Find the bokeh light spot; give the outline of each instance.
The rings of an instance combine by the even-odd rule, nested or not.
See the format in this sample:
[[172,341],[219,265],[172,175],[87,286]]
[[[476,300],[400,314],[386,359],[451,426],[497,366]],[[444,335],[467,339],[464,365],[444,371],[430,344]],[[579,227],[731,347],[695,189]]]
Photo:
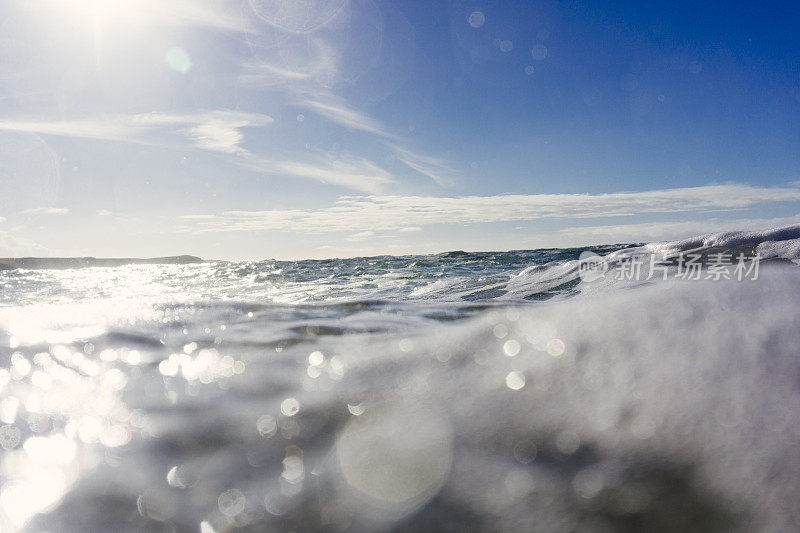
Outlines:
[[173,70],[182,74],[186,74],[191,68],[193,63],[188,53],[181,48],[173,47],[167,51],[165,58],[166,64]]
[[485,23],[485,15],[480,11],[473,11],[468,17],[468,22],[470,26],[474,28],[478,28],[482,27]]
[[526,380],[525,376],[520,372],[516,371],[512,371],[507,374],[505,381],[507,387],[513,390],[520,390],[525,386]]

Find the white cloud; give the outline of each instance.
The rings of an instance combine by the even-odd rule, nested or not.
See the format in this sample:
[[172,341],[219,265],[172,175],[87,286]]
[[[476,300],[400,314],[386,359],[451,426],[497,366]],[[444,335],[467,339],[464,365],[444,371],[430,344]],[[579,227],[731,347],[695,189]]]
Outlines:
[[24,121],[0,121],[0,130],[34,133],[92,139],[152,144],[165,135],[178,135],[190,139],[197,149],[243,156],[236,161],[242,167],[266,173],[299,177],[373,194],[381,193],[384,186],[396,181],[390,173],[364,158],[344,156],[332,158],[325,153],[310,157],[302,161],[263,158],[240,146],[244,140],[243,128],[264,126],[274,122],[270,116],[262,114],[218,110],[199,114],[184,114],[152,113],[129,115],[117,115],[102,119],[52,122]]
[[315,100],[306,100],[301,102],[300,105],[304,106],[316,113],[339,125],[388,138],[396,138],[380,122],[352,108],[342,101],[330,98],[327,102]]
[[216,0],[201,2],[194,0],[171,0],[167,2],[160,0],[128,0],[132,3],[138,4],[144,10],[149,10],[151,14],[157,14],[156,20],[168,24],[178,24],[183,23],[189,25],[206,27],[223,30],[240,31],[244,29],[241,14],[237,12],[236,3],[225,0]]
[[212,220],[216,219],[216,215],[206,214],[199,214],[195,215],[187,215],[180,217],[184,219],[195,220]]
[[[399,137],[391,133],[382,123],[363,113],[352,108],[342,101],[330,98],[325,102],[317,100],[305,100],[301,104],[334,123],[348,128],[370,133],[391,141],[402,141]],[[449,161],[443,158],[420,153],[403,147],[397,144],[386,142],[387,147],[393,151],[398,160],[413,170],[430,178],[440,186],[449,186],[456,182],[457,171]]]
[[563,229],[558,232],[567,237],[579,238],[594,242],[647,242],[680,239],[708,233],[727,231],[749,230],[788,226],[800,223],[800,214],[789,217],[765,218],[753,218],[726,220],[717,218],[672,222],[655,222],[615,225],[589,226],[574,226]]
[[412,169],[430,178],[442,187],[452,185],[455,181],[456,170],[448,160],[438,157],[422,154],[397,146],[392,146],[399,160]]
[[98,210],[96,214],[99,216],[103,216],[103,217],[112,215],[113,214],[112,211],[104,209],[100,209],[102,210]]
[[278,86],[293,82],[310,79],[313,75],[306,71],[294,70],[269,63],[265,61],[247,61],[241,66],[243,73],[239,77],[239,81],[246,85],[255,85],[261,88],[265,86]]
[[509,195],[456,197],[380,196],[342,197],[331,207],[313,210],[234,211],[216,215],[207,215],[202,219],[184,218],[194,223],[182,229],[190,232],[224,231],[288,230],[304,232],[359,231],[379,231],[434,224],[467,224],[532,220],[548,218],[596,218],[654,213],[730,211],[766,203],[800,201],[800,187],[778,187],[770,188],[733,184],[674,189],[589,195],[582,194]]
[[68,214],[69,211],[68,208],[44,207],[39,207],[27,209],[22,211],[23,214],[33,214],[56,215],[61,215]]
[[7,231],[0,231],[0,257],[15,257],[39,255],[40,256],[49,254],[50,250],[40,245],[33,240],[17,236]]
[[116,141],[127,140],[132,137],[134,133],[139,134],[138,128],[119,123],[117,119],[104,120],[54,121],[29,121],[19,120],[15,121],[5,120],[0,121],[0,130],[9,131],[90,139],[112,140]]
[[[386,149],[412,170],[427,176],[442,186],[454,184],[457,172],[449,161],[442,158],[420,153],[400,146],[405,140],[380,121],[353,106],[337,94],[336,88],[353,82],[344,73],[347,69],[340,48],[334,45],[332,34],[316,34],[312,36],[289,36],[283,48],[296,48],[305,52],[280,54],[275,49],[270,52],[276,57],[245,62],[242,66],[243,73],[239,79],[241,83],[277,93],[291,105],[300,107],[326,119],[331,123],[348,129],[364,132],[378,137]],[[340,37],[345,39],[350,27],[346,17],[332,25],[334,35],[337,30],[345,32]],[[261,54],[269,54],[264,50],[258,49]]]
[[364,231],[352,235],[346,238],[347,241],[356,242],[364,240],[375,236],[375,233],[372,231]]
[[226,153],[238,153],[243,150],[239,145],[244,140],[241,128],[265,126],[273,121],[272,117],[262,114],[222,110],[193,114],[150,113],[126,115],[112,115],[107,117],[81,120],[49,121],[0,120],[0,130],[100,140],[105,140],[149,144],[155,144],[154,136],[166,134],[178,134],[191,139],[196,147],[201,149]]
[[309,162],[270,160],[251,155],[239,161],[242,166],[261,172],[299,177],[373,194],[380,192],[385,185],[394,182],[394,178],[385,170],[363,158],[342,157],[334,159],[327,157],[319,157]]
[[195,140],[197,147],[205,150],[216,151],[227,153],[240,153],[243,149],[238,145],[243,141],[244,136],[239,130],[240,125],[232,124],[221,122],[210,122],[201,124],[190,128],[187,133],[189,137]]
[[24,2],[24,5],[50,15],[65,17],[69,20],[77,18],[81,19],[96,16],[104,22],[110,22],[138,27],[161,26],[192,26],[227,31],[241,31],[245,29],[241,14],[236,8],[236,3],[223,0],[168,0],[115,0],[107,2],[64,2],[64,0],[41,0],[37,2]]

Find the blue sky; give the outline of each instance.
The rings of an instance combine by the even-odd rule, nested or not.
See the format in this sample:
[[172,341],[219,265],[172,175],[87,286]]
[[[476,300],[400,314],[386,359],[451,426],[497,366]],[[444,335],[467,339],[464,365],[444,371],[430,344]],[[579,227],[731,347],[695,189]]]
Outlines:
[[755,228],[800,223],[800,9],[785,2],[504,2],[329,0],[7,0],[0,7],[0,255],[150,256],[191,253],[211,258],[294,258],[532,248],[672,239],[709,231]]

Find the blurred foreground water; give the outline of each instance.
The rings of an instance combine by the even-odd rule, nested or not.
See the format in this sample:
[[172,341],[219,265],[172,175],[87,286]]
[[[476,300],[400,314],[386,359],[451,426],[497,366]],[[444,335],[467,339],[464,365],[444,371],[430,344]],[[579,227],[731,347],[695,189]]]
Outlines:
[[[478,530],[501,531],[787,531],[800,529],[800,269],[800,227],[765,232],[717,234],[674,243],[591,248],[604,259],[582,256],[602,267],[585,276],[578,249],[308,261],[216,262],[65,269],[9,270],[0,273],[0,530],[59,531]],[[698,253],[700,279],[685,275],[684,253]],[[713,274],[720,253],[731,263],[726,276]],[[747,271],[734,272],[738,254],[748,257]],[[663,268],[654,276],[646,271],[654,263]],[[632,277],[635,263],[644,271]]]

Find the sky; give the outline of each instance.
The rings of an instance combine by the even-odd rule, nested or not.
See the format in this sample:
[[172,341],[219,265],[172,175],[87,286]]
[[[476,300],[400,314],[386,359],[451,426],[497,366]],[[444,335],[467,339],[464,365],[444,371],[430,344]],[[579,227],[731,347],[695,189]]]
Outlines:
[[575,246],[675,239],[712,231],[765,228],[800,223],[800,8],[788,2],[591,1],[261,0],[5,0],[0,3],[0,256],[154,256],[192,254],[211,259],[291,259]]

